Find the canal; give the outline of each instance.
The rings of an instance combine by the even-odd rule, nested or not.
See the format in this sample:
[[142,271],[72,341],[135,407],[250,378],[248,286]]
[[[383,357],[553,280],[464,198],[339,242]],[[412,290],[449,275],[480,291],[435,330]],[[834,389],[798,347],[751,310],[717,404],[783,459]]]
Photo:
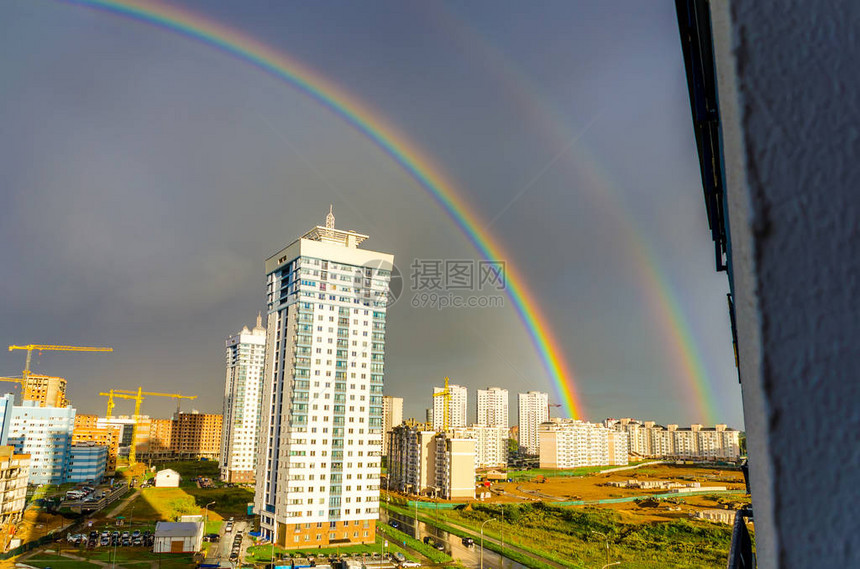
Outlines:
[[[452,534],[419,521],[417,538],[422,540],[429,535],[434,541],[443,543],[446,551],[456,560],[466,567],[480,569],[480,556],[481,548],[478,538],[474,546],[468,547],[462,544],[461,538]],[[525,565],[519,563],[488,549],[484,549],[483,565],[484,569],[527,569]],[[414,518],[401,514],[380,509],[381,523],[387,523],[391,520],[397,520],[400,524],[400,530],[415,537]]]

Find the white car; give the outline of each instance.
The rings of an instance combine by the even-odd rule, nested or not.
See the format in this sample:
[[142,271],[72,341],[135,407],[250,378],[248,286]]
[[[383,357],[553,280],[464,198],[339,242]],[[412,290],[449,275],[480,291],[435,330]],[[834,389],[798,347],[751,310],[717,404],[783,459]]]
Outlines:
[[411,561],[407,561],[400,564],[401,567],[421,567],[421,563]]

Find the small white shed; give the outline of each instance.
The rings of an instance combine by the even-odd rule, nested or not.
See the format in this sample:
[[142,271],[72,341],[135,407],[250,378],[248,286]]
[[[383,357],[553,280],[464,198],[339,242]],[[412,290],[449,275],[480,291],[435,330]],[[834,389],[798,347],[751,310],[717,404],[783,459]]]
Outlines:
[[179,473],[171,469],[162,469],[155,474],[155,487],[159,488],[166,487],[178,487],[181,479]]
[[158,553],[196,553],[201,549],[204,529],[204,524],[200,522],[157,522],[155,530],[153,552]]

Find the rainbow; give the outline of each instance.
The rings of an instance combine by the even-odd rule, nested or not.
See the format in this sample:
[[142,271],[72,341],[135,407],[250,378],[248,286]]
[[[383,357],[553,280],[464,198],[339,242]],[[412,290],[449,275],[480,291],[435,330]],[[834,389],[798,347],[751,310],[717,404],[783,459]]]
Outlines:
[[[453,221],[485,260],[509,259],[496,239],[484,227],[482,221],[467,204],[439,166],[413,143],[365,105],[330,81],[298,61],[262,43],[248,35],[208,19],[199,14],[155,1],[105,0],[64,0],[68,3],[101,10],[170,30],[217,48],[285,81],[301,92],[316,100],[365,136],[397,162],[432,198]],[[568,416],[576,418],[583,416],[584,409],[576,389],[574,375],[562,348],[536,298],[526,285],[526,281],[512,263],[505,263],[506,292],[524,326],[537,353],[559,396],[561,405]]]
[[[588,179],[588,183],[582,185],[581,190],[620,219],[618,226],[631,261],[638,274],[636,283],[652,313],[664,342],[664,352],[683,398],[693,406],[692,413],[696,420],[714,424],[725,410],[717,407],[719,399],[715,391],[715,382],[708,372],[698,343],[668,273],[662,267],[656,251],[649,244],[650,240],[637,221],[636,215],[613,178],[612,173],[587,145],[578,143],[583,131],[575,133],[567,126],[569,121],[535,88],[532,80],[473,26],[460,20],[450,8],[441,3],[425,3],[423,16],[447,32],[447,38],[479,57],[485,68],[491,70],[528,117],[535,123],[551,145],[575,156],[579,173]],[[581,123],[590,125],[593,119]]]

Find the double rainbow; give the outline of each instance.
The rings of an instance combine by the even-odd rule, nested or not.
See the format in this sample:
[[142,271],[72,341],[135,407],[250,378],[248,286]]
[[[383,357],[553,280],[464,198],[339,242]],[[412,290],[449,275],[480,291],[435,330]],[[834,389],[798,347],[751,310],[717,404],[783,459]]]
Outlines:
[[[484,227],[482,220],[473,212],[440,167],[414,144],[356,98],[296,60],[262,43],[248,35],[208,19],[201,15],[156,1],[104,0],[65,0],[72,4],[99,9],[174,31],[217,48],[280,78],[326,107],[368,138],[407,171],[455,223],[484,259],[491,260],[509,259],[500,245]],[[520,318],[568,416],[579,417],[583,415],[583,408],[575,386],[574,376],[562,348],[537,300],[516,268],[509,262],[505,266],[506,292]]]

